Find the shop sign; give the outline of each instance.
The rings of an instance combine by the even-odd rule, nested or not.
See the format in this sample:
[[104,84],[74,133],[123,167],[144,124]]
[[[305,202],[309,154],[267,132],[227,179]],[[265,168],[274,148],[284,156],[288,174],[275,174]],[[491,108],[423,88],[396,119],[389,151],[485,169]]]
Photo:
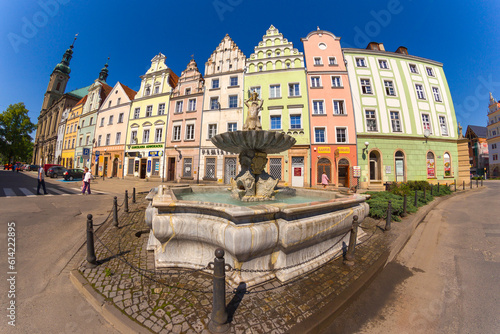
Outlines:
[[431,178],[435,177],[435,164],[434,159],[427,159],[427,175],[430,179]]
[[300,167],[294,167],[294,176],[302,176],[302,168]]
[[133,145],[129,148],[132,149],[141,149],[158,148],[163,148],[163,144],[152,144],[148,145]]
[[360,178],[361,174],[361,170],[360,166],[353,166],[353,177],[358,178]]
[[148,173],[151,172],[151,160],[148,160],[147,165],[147,171]]
[[329,147],[318,147],[318,153],[321,154],[327,154],[331,153],[331,148]]
[[148,156],[151,157],[155,157],[162,156],[162,151],[149,151]]
[[349,154],[350,152],[350,147],[338,147],[339,153],[342,154]]

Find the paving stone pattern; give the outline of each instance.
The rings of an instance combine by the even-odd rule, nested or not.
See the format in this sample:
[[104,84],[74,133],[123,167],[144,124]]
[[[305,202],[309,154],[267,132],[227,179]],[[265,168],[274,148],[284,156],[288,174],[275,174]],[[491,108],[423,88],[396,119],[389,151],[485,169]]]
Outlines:
[[[143,195],[138,195],[138,204],[130,204],[130,213],[120,213],[118,229],[110,225],[95,241],[96,255],[100,265],[92,269],[86,268],[84,260],[79,267],[80,272],[96,290],[125,314],[155,333],[209,333],[207,328],[212,306],[212,279],[210,270],[199,271],[176,269],[155,271],[153,252],[147,251],[146,246],[149,233],[144,220],[144,213],[147,203]],[[356,265],[350,268],[343,265],[341,256],[332,260],[322,267],[291,282],[282,285],[277,279],[243,291],[233,291],[228,286],[226,298],[232,333],[284,333],[323,307],[343,291],[381,256],[387,248],[386,242],[380,229],[375,226],[376,222],[365,224],[367,235],[366,240],[356,248]]]

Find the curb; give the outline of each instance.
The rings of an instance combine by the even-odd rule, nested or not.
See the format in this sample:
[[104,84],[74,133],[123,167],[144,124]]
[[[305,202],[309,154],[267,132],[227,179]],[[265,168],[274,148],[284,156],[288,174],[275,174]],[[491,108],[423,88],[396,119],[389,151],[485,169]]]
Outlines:
[[480,188],[475,188],[471,190],[456,192],[436,199],[424,207],[408,218],[409,223],[397,232],[393,228],[387,237],[396,239],[390,241],[389,250],[381,255],[368,270],[367,270],[346,289],[343,291],[324,307],[313,315],[293,327],[288,333],[293,334],[316,333],[320,332],[332,324],[335,320],[364,290],[383,269],[388,263],[392,261],[403,248],[409,240],[417,227],[425,218],[429,212],[439,204],[453,197],[463,194],[467,194],[485,189],[485,187]]
[[151,332],[145,327],[132,320],[127,316],[126,316],[110,302],[106,300],[103,296],[93,289],[93,288],[85,278],[81,275],[77,269],[70,270],[70,279],[73,284],[80,293],[94,309],[104,317],[108,323],[112,325],[117,330],[122,333],[131,334],[137,333],[142,334],[150,334]]

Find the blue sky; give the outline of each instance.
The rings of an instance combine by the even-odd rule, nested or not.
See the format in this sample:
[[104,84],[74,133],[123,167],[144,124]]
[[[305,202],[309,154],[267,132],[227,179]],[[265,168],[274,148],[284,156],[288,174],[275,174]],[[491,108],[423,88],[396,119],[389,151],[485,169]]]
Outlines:
[[387,51],[394,51],[402,45],[407,47],[410,54],[442,62],[449,84],[458,120],[465,129],[467,125],[486,125],[489,91],[500,100],[500,52],[498,16],[500,12],[500,0],[469,1],[461,0],[415,0],[301,1],[226,0],[162,1],[130,1],[24,0],[10,1],[2,0],[0,6],[0,112],[16,102],[24,102],[29,110],[32,122],[36,123],[51,72],[71,43],[75,34],[79,34],[71,64],[71,77],[66,91],[90,85],[97,77],[108,56],[110,57],[108,82],[112,87],[118,80],[136,91],[140,85],[140,78],[150,66],[150,61],[159,51],[167,56],[167,64],[178,76],[183,71],[193,54],[202,72],[208,58],[227,32],[248,57],[272,23],[300,50],[304,51],[300,39],[318,26],[341,37],[341,46],[365,48],[369,41],[383,42]]

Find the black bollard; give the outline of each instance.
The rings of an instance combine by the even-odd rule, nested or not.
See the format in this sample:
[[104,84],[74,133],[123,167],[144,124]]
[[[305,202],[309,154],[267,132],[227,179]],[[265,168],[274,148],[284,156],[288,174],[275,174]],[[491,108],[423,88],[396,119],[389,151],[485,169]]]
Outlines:
[[404,194],[403,209],[403,211],[402,216],[405,217],[407,216],[407,194]]
[[357,241],[358,223],[358,217],[359,216],[355,215],[353,217],[353,221],[350,233],[350,238],[348,247],[343,263],[348,266],[350,266],[354,265],[355,256],[354,256],[356,241]]
[[125,190],[124,208],[124,212],[128,212],[127,213],[129,212],[128,201],[128,192],[129,191]]
[[456,178],[454,181],[454,191],[456,192],[457,191],[457,187]]
[[89,268],[93,268],[97,266],[98,265],[96,259],[95,251],[94,246],[94,240],[93,221],[92,214],[88,214],[87,219],[87,255],[86,259],[87,261],[87,265],[85,265]]
[[136,189],[134,186],[133,190],[132,203],[134,203],[135,205],[136,201]]
[[117,198],[115,195],[113,202],[113,226],[118,227],[118,211]]
[[419,207],[418,206],[418,192],[419,191],[415,190],[415,194],[414,203],[415,208]]
[[463,190],[465,190],[465,181],[463,181]]
[[437,186],[437,192],[439,195],[440,191],[440,185],[438,181]]
[[225,300],[225,269],[224,250],[221,248],[217,248],[215,252],[214,266],[213,285],[213,307],[210,320],[208,325],[210,332],[221,333],[228,332],[231,326],[227,323],[228,315]]
[[388,201],[388,205],[387,212],[386,222],[385,231],[389,231],[391,229],[392,213],[391,201]]

